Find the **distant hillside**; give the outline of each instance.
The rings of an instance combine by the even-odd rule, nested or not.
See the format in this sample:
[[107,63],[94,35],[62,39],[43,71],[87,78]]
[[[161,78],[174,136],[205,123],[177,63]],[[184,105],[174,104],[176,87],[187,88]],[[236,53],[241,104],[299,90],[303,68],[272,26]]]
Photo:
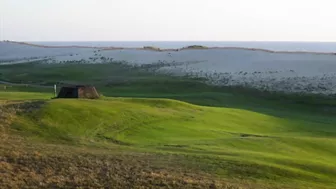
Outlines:
[[109,47],[93,46],[85,46],[75,45],[67,46],[47,45],[42,45],[26,42],[10,41],[6,40],[8,41],[2,41],[5,43],[11,43],[31,46],[45,48],[92,48],[96,49],[113,50],[118,50],[123,49],[127,50],[127,49],[131,50],[133,49],[144,50],[165,51],[177,51],[181,50],[202,49],[206,50],[211,49],[228,49],[228,50],[232,49],[241,50],[262,51],[272,53],[293,53],[297,54],[298,53],[311,54],[315,54],[336,55],[336,51],[335,53],[331,52],[324,52],[304,51],[277,51],[260,48],[234,47],[235,46],[229,47],[210,47],[199,45],[195,45],[183,47],[182,48],[172,49],[173,48],[168,49],[150,46],[138,47],[126,48],[128,47],[115,47],[107,46]]
[[336,57],[333,53],[283,52],[279,52],[260,49],[256,49],[229,47],[223,48],[194,45],[180,49],[161,49],[157,47],[147,46],[141,48],[97,47],[85,47],[69,46],[59,47],[32,45],[26,43],[10,42],[0,42],[0,65],[9,64],[17,64],[31,62],[46,64],[105,64],[120,63],[129,65],[132,67],[138,67],[154,73],[176,76],[184,76],[203,79],[205,83],[217,86],[236,86],[261,90],[291,93],[317,94],[332,95],[336,94]]

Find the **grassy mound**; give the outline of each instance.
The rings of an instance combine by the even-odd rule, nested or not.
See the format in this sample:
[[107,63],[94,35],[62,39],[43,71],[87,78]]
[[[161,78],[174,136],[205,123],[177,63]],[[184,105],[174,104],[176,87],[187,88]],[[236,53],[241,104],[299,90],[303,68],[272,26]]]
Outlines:
[[208,49],[208,47],[200,45],[192,45],[190,46],[184,47],[181,49]]
[[144,46],[143,49],[147,50],[160,51],[162,50],[158,47],[150,46]]
[[316,116],[314,120],[282,118],[250,111],[230,108],[215,108],[198,106],[174,100],[147,99],[106,98],[102,100],[68,100],[60,99],[48,101],[43,104],[41,109],[27,113],[21,114],[12,126],[20,131],[45,140],[69,142],[73,144],[119,145],[128,148],[155,153],[160,152],[187,155],[183,160],[187,166],[192,167],[196,164],[207,172],[229,177],[242,177],[252,179],[260,179],[269,181],[286,182],[325,184],[334,184],[336,172],[335,158],[336,154],[336,137],[335,119],[326,119]]
[[[336,102],[333,97],[309,96],[276,94],[240,88],[223,88],[205,85],[200,79],[162,75],[150,72],[144,68],[136,68],[118,63],[108,64],[43,64],[32,63],[26,64],[1,66],[0,80],[25,84],[0,86],[0,172],[5,174],[0,179],[0,184],[12,188],[35,188],[38,184],[42,188],[87,187],[98,188],[104,187],[129,188],[261,188],[335,188],[336,152]],[[87,100],[51,99],[53,92],[52,85],[55,83],[93,84],[105,97],[98,100]]]

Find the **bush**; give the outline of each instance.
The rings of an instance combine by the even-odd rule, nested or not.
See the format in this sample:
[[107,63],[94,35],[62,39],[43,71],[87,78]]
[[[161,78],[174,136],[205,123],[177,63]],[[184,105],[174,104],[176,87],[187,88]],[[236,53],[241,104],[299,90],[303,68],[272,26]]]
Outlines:
[[161,51],[161,49],[157,47],[151,46],[144,46],[143,49],[150,50]]
[[208,47],[199,45],[194,45],[190,46],[184,47],[181,49],[208,49]]

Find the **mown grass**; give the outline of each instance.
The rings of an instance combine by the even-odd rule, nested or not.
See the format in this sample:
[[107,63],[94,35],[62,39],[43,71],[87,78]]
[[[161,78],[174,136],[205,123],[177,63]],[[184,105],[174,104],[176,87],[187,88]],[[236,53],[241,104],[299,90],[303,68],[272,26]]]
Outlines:
[[47,94],[35,92],[0,92],[0,100],[20,100],[24,99],[26,100],[49,99],[54,96],[50,95],[52,94]]
[[[132,97],[136,97],[167,98],[180,100],[200,105],[222,107],[247,108],[265,107],[269,106],[272,110],[275,105],[278,108],[295,108],[301,110],[310,110],[319,112],[327,106],[331,106],[330,111],[336,104],[336,100],[332,97],[325,97],[313,95],[290,94],[273,93],[238,87],[218,87],[206,85],[204,79],[183,77],[174,77],[167,75],[158,74],[154,72],[148,72],[152,68],[147,64],[141,68],[131,66],[120,63],[96,64],[54,64],[28,63],[26,64],[2,65],[0,71],[0,80],[18,83],[39,84],[48,86],[51,88],[39,87],[7,87],[7,90],[13,88],[13,91],[32,92],[40,92],[53,94],[53,84],[59,84],[58,90],[63,84],[93,84],[103,96]],[[1,86],[0,91],[4,91]]]
[[45,101],[40,108],[33,111],[19,113],[15,121],[11,124],[13,129],[32,139],[49,143],[60,143],[78,146],[100,146],[109,148],[117,146],[126,151],[146,152],[153,154],[176,154],[186,169],[195,169],[207,174],[213,174],[221,178],[241,179],[247,182],[256,181],[290,186],[305,187],[310,185],[319,188],[335,186],[336,166],[335,162],[336,150],[335,141],[336,129],[334,128],[335,120],[323,123],[302,119],[286,119],[239,109],[202,107],[173,100],[153,99],[106,98],[99,100],[75,100],[61,99]]
[[[94,84],[105,97],[98,100],[86,100],[52,99],[52,89],[33,87],[8,87],[0,92],[0,100],[6,100],[2,106],[3,110],[14,109],[15,114],[7,125],[9,139],[1,144],[3,167],[8,167],[3,170],[6,175],[2,182],[8,181],[6,186],[22,186],[25,184],[12,180],[10,175],[17,169],[28,170],[13,178],[29,178],[29,186],[35,186],[40,182],[40,187],[63,187],[67,185],[74,187],[110,187],[123,188],[127,187],[146,188],[262,188],[336,188],[336,135],[335,100],[331,97],[274,94],[247,89],[235,88],[223,88],[208,86],[196,79],[153,74],[144,70],[119,64],[77,65],[58,65],[25,64],[5,66],[0,68],[1,79],[7,81],[48,85],[55,83],[85,83]],[[38,152],[45,161],[35,157],[33,151]],[[42,170],[51,172],[49,177],[45,177]],[[62,167],[61,169],[51,166],[52,162]],[[83,165],[89,174],[81,173]],[[110,164],[105,171],[103,162]],[[19,151],[17,156],[10,149]],[[29,175],[29,171],[35,174]]]

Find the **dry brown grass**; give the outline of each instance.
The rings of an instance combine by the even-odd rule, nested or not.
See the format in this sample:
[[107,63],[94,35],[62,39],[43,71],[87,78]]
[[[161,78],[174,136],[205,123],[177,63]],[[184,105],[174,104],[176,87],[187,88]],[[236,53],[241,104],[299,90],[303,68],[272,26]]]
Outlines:
[[119,151],[113,151],[101,149],[91,149],[76,147],[58,145],[34,143],[20,137],[9,137],[5,140],[1,139],[0,154],[0,171],[2,176],[0,178],[0,185],[4,188],[233,188],[246,188],[233,184],[227,183],[209,175],[195,170],[187,170],[178,166],[178,162],[173,156],[167,161],[168,156],[142,153]]

